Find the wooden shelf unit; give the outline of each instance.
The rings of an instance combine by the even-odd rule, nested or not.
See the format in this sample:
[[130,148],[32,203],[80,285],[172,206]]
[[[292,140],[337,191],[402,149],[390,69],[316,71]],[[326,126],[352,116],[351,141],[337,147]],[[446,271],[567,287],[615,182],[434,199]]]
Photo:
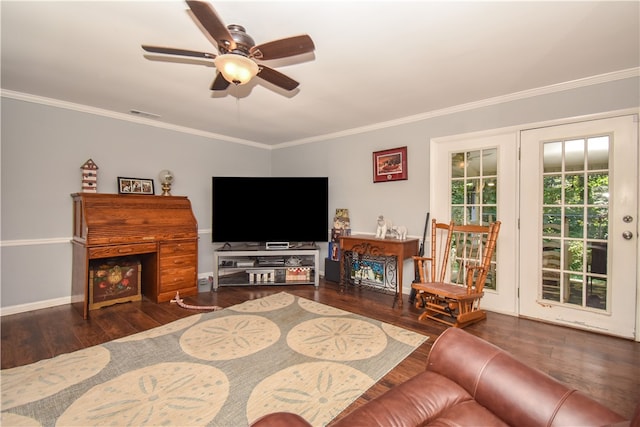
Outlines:
[[186,197],[174,196],[127,195],[93,193],[73,193],[73,197],[72,282],[72,301],[87,319],[89,310],[89,275],[90,261],[96,259],[138,255],[142,265],[141,289],[144,296],[157,303],[172,300],[178,290],[182,296],[198,294],[197,277],[198,243],[197,224],[190,202]]
[[[244,246],[234,249],[220,249],[214,251],[214,270],[212,290],[216,291],[220,286],[267,285],[295,285],[308,284],[319,288],[319,249],[314,246],[303,248],[276,250],[267,250],[263,248],[250,248]],[[287,270],[296,268],[309,269],[309,277],[298,280],[287,280]],[[289,264],[294,257],[301,261],[300,265],[293,265]],[[258,275],[268,275],[271,271],[274,276],[270,279]],[[250,280],[253,273],[255,280]]]

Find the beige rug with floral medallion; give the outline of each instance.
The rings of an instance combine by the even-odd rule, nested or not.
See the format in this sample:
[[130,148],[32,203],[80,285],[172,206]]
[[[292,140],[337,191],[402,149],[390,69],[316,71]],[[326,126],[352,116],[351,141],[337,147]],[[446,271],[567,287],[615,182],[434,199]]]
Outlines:
[[145,332],[25,366],[1,371],[1,426],[243,426],[270,412],[283,411],[298,413],[315,426],[324,426],[425,341],[427,337],[414,332],[282,292],[217,311],[197,314]]

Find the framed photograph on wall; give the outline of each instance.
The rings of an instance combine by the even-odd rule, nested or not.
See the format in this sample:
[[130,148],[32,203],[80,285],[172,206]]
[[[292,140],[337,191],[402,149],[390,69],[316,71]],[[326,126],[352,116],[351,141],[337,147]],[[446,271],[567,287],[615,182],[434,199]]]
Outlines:
[[124,177],[118,177],[118,194],[132,194],[151,195],[155,195],[154,184],[153,179],[134,178]]
[[386,150],[373,152],[373,179],[374,183],[391,181],[404,180],[408,180],[407,157],[407,146]]

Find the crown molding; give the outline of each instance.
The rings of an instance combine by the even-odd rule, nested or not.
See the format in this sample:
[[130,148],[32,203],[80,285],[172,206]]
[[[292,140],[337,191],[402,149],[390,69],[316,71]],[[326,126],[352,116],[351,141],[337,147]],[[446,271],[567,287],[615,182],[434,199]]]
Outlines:
[[152,119],[88,106],[4,89],[0,89],[0,96],[13,99],[82,112],[174,131],[217,140],[246,145],[258,148],[270,150],[335,139],[416,122],[424,120],[499,104],[584,87],[640,76],[640,67],[627,69],[584,78],[514,93],[418,114],[398,119],[332,133],[272,145],[199,130],[187,127],[165,123]]
[[89,106],[31,94],[2,89],[0,92],[0,96],[7,98],[59,108],[125,121],[193,135],[223,141],[252,146],[257,148],[270,149],[270,146],[262,143],[199,130],[192,128],[161,122],[154,119],[138,115],[137,116]]
[[376,124],[318,136],[283,143],[273,146],[277,148],[281,148],[343,137],[416,122],[424,120],[499,104],[573,89],[640,76],[640,67],[628,69],[546,86],[496,97],[459,105],[447,108],[418,114],[390,121],[382,122]]

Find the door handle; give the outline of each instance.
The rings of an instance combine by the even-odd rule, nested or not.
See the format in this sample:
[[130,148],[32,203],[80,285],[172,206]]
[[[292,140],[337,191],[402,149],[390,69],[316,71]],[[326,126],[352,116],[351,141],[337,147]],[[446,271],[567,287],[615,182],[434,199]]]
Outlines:
[[627,230],[622,233],[622,237],[627,240],[631,240],[633,236],[633,234],[632,232]]

